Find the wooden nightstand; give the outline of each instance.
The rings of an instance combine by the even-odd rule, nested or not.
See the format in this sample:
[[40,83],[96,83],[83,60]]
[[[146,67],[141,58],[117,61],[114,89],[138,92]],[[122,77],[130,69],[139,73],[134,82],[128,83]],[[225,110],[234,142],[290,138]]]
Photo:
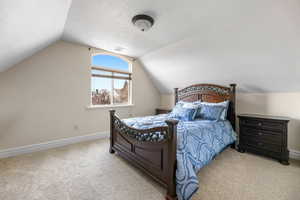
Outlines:
[[167,109],[157,108],[156,111],[156,115],[161,114],[165,114],[171,112],[171,109]]
[[271,157],[279,160],[282,164],[287,165],[289,164],[289,152],[287,146],[287,135],[288,131],[287,126],[290,119],[285,117],[280,117],[261,115],[244,114],[242,115],[238,115],[239,121],[240,132],[239,137],[239,143],[238,148],[241,153],[247,151]]

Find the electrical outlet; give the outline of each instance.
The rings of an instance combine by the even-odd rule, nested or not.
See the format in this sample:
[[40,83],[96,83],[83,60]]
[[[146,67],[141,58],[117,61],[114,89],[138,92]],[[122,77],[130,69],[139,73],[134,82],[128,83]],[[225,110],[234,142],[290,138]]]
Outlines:
[[73,129],[74,127],[74,130],[78,131],[76,130],[80,130],[79,129],[78,125],[74,125]]

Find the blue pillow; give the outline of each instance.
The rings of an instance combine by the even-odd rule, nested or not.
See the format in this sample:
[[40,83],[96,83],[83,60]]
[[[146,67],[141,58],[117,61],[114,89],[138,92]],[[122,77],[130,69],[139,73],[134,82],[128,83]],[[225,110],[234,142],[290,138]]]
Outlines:
[[221,115],[222,117],[222,113],[224,110],[225,109],[224,106],[220,106],[206,105],[202,105],[200,109],[198,109],[195,115],[196,116],[201,118],[202,119],[218,121],[221,119],[222,121]]
[[180,105],[176,105],[173,109],[169,116],[170,117],[177,118],[183,121],[190,121],[194,120],[197,110],[198,109],[192,108],[187,108],[183,107]]
[[[205,105],[210,106],[220,106],[224,107],[224,108],[221,114],[220,119],[221,120],[226,120],[227,116],[227,113],[229,105],[229,101],[228,100],[226,101],[217,103],[201,102],[200,101],[201,106]],[[200,118],[201,116],[198,115],[201,113],[197,112],[196,117],[196,118]]]

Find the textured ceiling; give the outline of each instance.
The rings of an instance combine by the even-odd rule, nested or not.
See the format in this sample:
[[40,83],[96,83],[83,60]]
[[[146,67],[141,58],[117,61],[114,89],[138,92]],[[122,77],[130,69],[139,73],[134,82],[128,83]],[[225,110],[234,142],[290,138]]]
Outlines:
[[[118,53],[140,58],[150,75],[162,93],[171,93],[173,87],[180,87],[195,83],[203,82],[223,84],[234,82],[238,84],[240,91],[255,92],[300,91],[300,0],[229,0],[225,1],[215,0],[192,0],[188,1],[178,0],[73,0],[45,0],[41,1],[37,0],[0,0],[0,33],[2,37],[0,41],[0,70],[10,66],[60,38],[61,34],[63,40],[74,42],[117,52],[116,49],[122,49]],[[147,32],[141,32],[131,24],[131,18],[135,15],[142,13],[149,14],[155,18],[155,25]]]
[[14,65],[44,48],[61,37],[67,15],[72,0],[0,0],[0,72]]

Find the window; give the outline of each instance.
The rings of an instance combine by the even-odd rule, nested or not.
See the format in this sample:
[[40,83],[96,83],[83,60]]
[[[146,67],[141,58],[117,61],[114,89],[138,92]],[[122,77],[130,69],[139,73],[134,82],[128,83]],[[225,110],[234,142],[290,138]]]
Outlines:
[[131,104],[131,80],[132,76],[130,63],[116,56],[109,55],[103,54],[92,55],[91,80],[91,91],[92,105],[118,105]]

